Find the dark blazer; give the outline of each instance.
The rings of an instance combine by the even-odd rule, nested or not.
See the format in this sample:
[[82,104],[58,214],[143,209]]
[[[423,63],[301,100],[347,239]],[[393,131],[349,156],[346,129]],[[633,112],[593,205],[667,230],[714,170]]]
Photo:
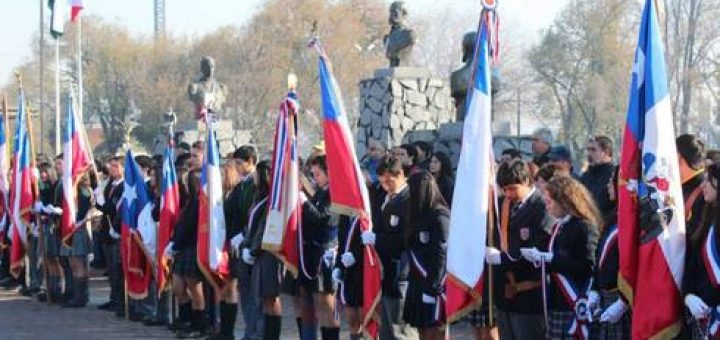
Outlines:
[[[611,233],[617,229],[617,218],[615,214],[606,217],[606,225],[600,237],[595,255],[597,264],[595,268],[593,290],[602,290],[611,291],[617,289],[617,279],[619,271],[619,250],[617,236],[612,240],[608,239]],[[604,262],[601,265],[600,261],[603,249],[608,242],[612,242],[608,247]]]
[[244,233],[246,228],[250,208],[254,201],[256,190],[254,182],[251,176],[249,176],[237,184],[231,191],[225,200],[224,205],[224,211],[226,223],[226,239],[229,240],[241,232]]
[[[412,230],[407,241],[407,247],[411,257],[410,274],[410,280],[420,283],[424,294],[432,296],[437,296],[441,294],[443,290],[442,278],[444,277],[446,269],[445,267],[447,254],[447,240],[449,231],[450,219],[450,211],[444,207],[439,207],[428,212],[416,218],[412,218],[409,225]],[[418,267],[421,266],[423,271],[427,272],[427,277],[423,277]]]
[[581,183],[586,187],[593,197],[599,209],[603,216],[609,214],[613,207],[613,203],[609,199],[607,189],[607,185],[610,180],[611,179],[616,166],[612,163],[602,163],[604,164],[591,165],[582,175],[580,179]]
[[[522,259],[520,248],[528,248],[535,247],[542,251],[547,249],[548,242],[554,220],[547,211],[540,191],[536,189],[517,210],[509,215],[508,228],[508,246],[507,253],[503,253],[501,264],[493,266],[495,300],[498,308],[503,311],[527,314],[542,314],[542,291],[540,287],[519,292],[512,298],[505,298],[506,285],[510,284],[510,278],[514,277],[515,283],[528,282],[541,282],[541,271],[530,263]],[[500,250],[501,245],[499,231],[494,233],[494,246]],[[499,205],[502,209],[504,199],[500,199]]]
[[[553,258],[549,265],[549,274],[558,273],[563,275],[574,283],[578,287],[584,287],[593,274],[595,267],[595,254],[598,241],[598,235],[597,228],[591,225],[586,221],[572,216],[569,221],[560,226],[556,234],[552,248]],[[550,309],[567,311],[571,310],[575,307],[568,305],[557,285],[553,282],[550,292]]]
[[[696,242],[689,242],[686,253],[686,263],[685,272],[683,278],[683,294],[694,294],[703,300],[706,304],[712,308],[720,304],[720,288],[713,286],[712,281],[706,267],[702,253],[706,241],[709,230]],[[715,228],[716,241],[720,239],[720,229]]]
[[262,198],[261,200],[253,204],[248,215],[248,219],[250,218],[250,212],[258,206],[252,221],[248,220],[247,232],[245,239],[242,246],[249,248],[253,256],[258,256],[262,248],[262,242],[266,225],[266,216],[268,199]]
[[174,228],[172,239],[173,243],[173,250],[178,251],[182,251],[191,248],[197,247],[197,232],[199,204],[199,200],[192,196],[181,212],[180,216],[176,225]]
[[[107,241],[110,241],[109,230],[112,228],[117,235],[121,235],[121,212],[118,210],[120,201],[121,202],[124,189],[123,181],[121,181],[116,185],[113,186],[113,182],[112,180],[107,183],[103,191],[103,194],[105,198],[105,204],[102,205],[96,204],[96,208],[104,214],[101,225],[101,238]],[[58,183],[57,188],[62,186]]]
[[374,216],[374,231],[376,235],[376,242],[375,247],[383,265],[383,294],[388,297],[399,298],[401,294],[398,283],[407,280],[408,269],[407,257],[405,253],[404,242],[405,233],[407,228],[408,220],[409,187],[406,187],[394,197],[382,208],[386,195],[383,191],[373,202],[380,211],[379,216]]
[[321,260],[325,250],[329,248],[331,242],[336,240],[337,236],[337,227],[330,223],[331,217],[329,189],[318,189],[313,197],[309,198],[303,205],[302,210],[302,237],[303,261],[308,274],[312,278],[316,276],[319,269]]

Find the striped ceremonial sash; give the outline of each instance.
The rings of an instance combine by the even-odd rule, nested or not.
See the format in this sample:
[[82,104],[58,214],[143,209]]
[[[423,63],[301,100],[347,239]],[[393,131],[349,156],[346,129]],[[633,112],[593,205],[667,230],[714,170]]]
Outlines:
[[720,254],[718,251],[717,242],[715,232],[715,226],[712,226],[709,230],[702,252],[703,261],[710,280],[714,287],[719,288],[720,286]]
[[612,229],[609,233],[603,245],[598,264],[599,269],[603,267],[608,254],[613,245],[615,245],[617,241],[618,229],[616,224],[611,227]]

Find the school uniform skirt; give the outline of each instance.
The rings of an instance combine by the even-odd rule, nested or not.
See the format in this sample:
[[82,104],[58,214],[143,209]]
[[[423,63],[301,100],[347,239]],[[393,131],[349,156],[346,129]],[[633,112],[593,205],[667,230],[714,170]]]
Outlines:
[[92,242],[89,235],[88,229],[85,227],[79,227],[73,234],[71,238],[71,244],[69,247],[63,244],[61,245],[60,252],[60,256],[82,257],[86,256],[92,252]]
[[173,265],[173,274],[177,275],[184,278],[200,280],[203,277],[198,266],[197,261],[197,251],[195,247],[189,247],[180,251],[175,255]]
[[[631,338],[631,311],[628,309],[617,323],[607,323],[609,322],[599,323],[598,330],[597,340],[623,340]],[[600,292],[601,300],[601,306],[603,310],[609,307],[620,298],[619,294],[616,290],[612,292],[602,291]]]
[[547,338],[553,340],[573,340],[574,338],[573,334],[568,334],[568,330],[575,316],[574,311],[562,311],[550,309],[548,312],[548,323]]
[[337,295],[340,302],[345,306],[351,308],[359,308],[363,306],[363,267],[362,262],[358,262],[348,268],[342,267],[341,277],[342,281],[338,287]]
[[45,255],[50,258],[54,258],[60,256],[60,241],[59,237],[58,232],[51,223],[43,222],[43,231],[44,243]]
[[283,279],[284,269],[282,262],[269,252],[261,251],[253,267],[251,277],[251,288],[253,293],[260,298],[272,298],[279,297],[281,290],[281,283]]
[[403,313],[403,318],[406,323],[416,328],[421,329],[439,327],[445,323],[445,310],[443,305],[437,298],[433,304],[423,302],[422,296],[423,292],[420,281],[418,282],[411,277],[409,281],[406,296]]

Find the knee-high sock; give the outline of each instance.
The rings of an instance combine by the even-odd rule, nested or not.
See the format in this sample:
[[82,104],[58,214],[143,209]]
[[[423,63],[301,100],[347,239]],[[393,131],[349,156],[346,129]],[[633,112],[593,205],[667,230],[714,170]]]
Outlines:
[[281,328],[281,320],[282,322],[281,316],[264,314],[265,324],[263,334],[263,340],[279,340],[280,336]]
[[225,306],[226,311],[222,314],[226,315],[225,319],[226,325],[225,333],[223,333],[227,338],[233,337],[238,311],[238,303],[226,303]]

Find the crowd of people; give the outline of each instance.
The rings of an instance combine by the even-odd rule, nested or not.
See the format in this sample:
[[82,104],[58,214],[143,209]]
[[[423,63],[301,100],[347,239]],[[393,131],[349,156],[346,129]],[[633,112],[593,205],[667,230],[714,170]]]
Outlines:
[[[62,154],[51,161],[38,159],[39,201],[33,210],[39,216],[28,237],[28,272],[17,280],[10,275],[8,247],[3,249],[1,286],[11,288],[21,285],[19,293],[68,308],[79,308],[87,306],[89,266],[105,272],[110,286],[108,301],[96,307],[150,326],[167,325],[181,338],[233,339],[238,313],[244,322],[243,339],[279,339],[283,313],[295,313],[299,339],[339,339],[342,317],[352,339],[361,339],[363,295],[363,245],[374,245],[382,263],[382,295],[377,311],[380,324],[379,339],[443,339],[448,335],[442,302],[451,204],[455,185],[451,157],[423,141],[390,148],[372,139],[361,164],[370,193],[373,231],[360,233],[356,218],[337,214],[330,210],[329,177],[323,146],[318,144],[301,167],[302,236],[302,266],[295,278],[274,254],[262,248],[272,166],[251,146],[243,146],[223,158],[222,170],[227,243],[230,250],[231,281],[221,289],[213,289],[197,265],[198,195],[204,152],[203,142],[178,144],[174,161],[180,184],[181,214],[165,254],[171,262],[172,287],[159,294],[153,281],[146,297],[126,297],[120,254],[121,217],[118,208],[123,198],[123,156],[114,156],[96,164],[97,172],[90,172],[78,183],[78,220],[85,224],[67,240],[57,238],[63,187],[58,180],[64,168]],[[497,219],[486,245],[486,262],[492,272],[481,304],[460,321],[470,323],[477,339],[571,339],[568,328],[578,317],[574,301],[568,300],[565,282],[587,294],[590,309],[589,336],[595,339],[630,339],[632,310],[618,291],[617,196],[619,181],[612,140],[606,136],[593,136],[585,147],[587,162],[579,173],[569,148],[554,145],[551,131],[542,128],[532,135],[532,159],[524,159],[522,151],[508,148],[499,155],[495,180],[498,196]],[[717,243],[715,224],[720,218],[718,191],[720,168],[717,152],[705,151],[703,143],[691,134],[676,138],[687,221],[686,273],[682,288],[687,309],[682,338],[702,339],[707,333],[706,320],[720,302],[720,293],[701,254],[708,240]],[[138,156],[134,159],[142,170],[154,198],[153,219],[159,219],[162,156]],[[281,294],[291,296],[292,308],[282,305]]]

